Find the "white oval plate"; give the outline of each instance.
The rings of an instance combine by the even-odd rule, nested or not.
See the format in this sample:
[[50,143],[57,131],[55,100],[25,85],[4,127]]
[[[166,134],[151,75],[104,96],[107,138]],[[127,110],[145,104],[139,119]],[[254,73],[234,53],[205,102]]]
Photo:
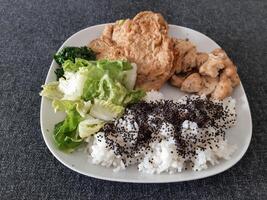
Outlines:
[[[87,155],[82,151],[78,151],[71,154],[67,154],[58,150],[53,141],[52,134],[54,125],[65,117],[63,113],[55,113],[51,105],[51,101],[45,98],[42,98],[40,115],[41,127],[42,133],[47,146],[54,156],[62,163],[69,168],[79,173],[96,178],[115,181],[128,182],[150,183],[171,182],[177,182],[198,179],[214,175],[222,172],[228,169],[238,162],[246,152],[250,142],[252,134],[252,121],[248,102],[242,85],[241,85],[234,89],[233,97],[237,100],[237,125],[227,132],[227,138],[230,144],[235,144],[239,147],[232,156],[230,160],[222,160],[218,165],[212,166],[205,170],[197,172],[189,171],[170,175],[166,173],[158,175],[151,175],[138,172],[137,167],[131,167],[123,171],[117,172],[113,172],[112,169],[94,165],[89,160]],[[187,38],[195,44],[199,51],[209,52],[220,46],[203,34],[188,28],[174,25],[170,25],[169,34],[173,37],[184,39]],[[104,28],[105,24],[90,27],[82,30],[73,35],[63,43],[60,49],[64,46],[83,46],[87,44],[92,40],[100,36]],[[177,89],[167,84],[165,84],[161,91],[166,97],[171,98],[185,95]],[[54,60],[50,67],[45,83],[57,80],[54,71],[57,66]]]

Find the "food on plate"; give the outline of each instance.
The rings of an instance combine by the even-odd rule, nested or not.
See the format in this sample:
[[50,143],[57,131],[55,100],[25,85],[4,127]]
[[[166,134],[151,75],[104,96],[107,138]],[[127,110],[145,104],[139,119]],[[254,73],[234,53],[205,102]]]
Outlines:
[[161,93],[153,91],[148,93],[143,101],[127,106],[124,115],[117,119],[105,124],[91,140],[88,147],[93,163],[108,167],[113,167],[115,171],[123,169],[131,165],[137,165],[139,170],[148,173],[158,173],[167,172],[171,173],[180,172],[187,169],[191,169],[196,171],[208,168],[208,163],[214,165],[218,163],[220,158],[228,159],[234,151],[236,147],[229,144],[225,138],[225,131],[231,127],[236,123],[235,100],[229,97],[222,101],[216,100],[210,100],[204,97],[194,96],[186,96],[176,101],[164,99]]
[[[136,65],[125,61],[109,61],[105,60],[95,61],[90,61],[79,57],[83,57],[89,58],[87,54],[73,54],[67,53],[64,55],[56,54],[62,56],[62,65],[63,75],[57,81],[46,84],[40,94],[52,100],[52,105],[55,111],[62,111],[66,113],[66,118],[55,125],[54,134],[53,134],[55,142],[60,149],[69,152],[73,151],[82,144],[85,138],[89,137],[95,133],[107,122],[122,115],[124,111],[124,107],[128,104],[135,103],[144,96],[144,92],[140,90],[134,90],[133,88],[135,83],[136,73]],[[71,57],[71,55],[78,56],[76,57]],[[68,49],[72,48],[64,48]]]
[[194,74],[189,75],[183,82],[181,86],[181,90],[183,91],[192,92],[190,93],[198,92],[202,89],[203,85],[201,76],[197,73],[192,73]]
[[207,53],[203,53],[197,52],[196,46],[188,40],[187,40],[172,38],[172,40],[174,44],[174,57],[175,57],[173,65],[176,74],[185,73],[197,68],[201,65],[208,59],[208,55]]
[[[137,76],[136,87],[141,88],[147,91],[154,90],[159,90],[166,81],[170,79],[171,84],[179,88],[184,92],[193,93],[210,96],[215,99],[223,99],[231,95],[233,88],[237,86],[240,81],[237,72],[236,67],[222,49],[216,49],[210,53],[198,52],[196,46],[188,40],[172,38],[168,36],[168,26],[161,14],[149,11],[145,11],[137,14],[133,19],[119,20],[115,23],[111,25],[107,25],[100,38],[94,40],[90,42],[89,47],[93,49],[97,54],[97,59],[124,59],[137,64]],[[209,77],[217,79],[210,80]],[[230,79],[231,85],[228,84]],[[219,79],[216,84],[214,82]]]
[[[52,100],[52,106],[55,111],[61,111],[66,113],[65,119],[55,125],[53,133],[54,140],[59,149],[66,152],[72,152],[80,147],[82,143],[87,143],[87,152],[92,163],[108,167],[113,167],[115,172],[131,165],[137,165],[139,171],[152,174],[166,172],[171,173],[180,172],[187,169],[197,171],[219,163],[219,159],[229,159],[237,146],[228,143],[226,139],[226,131],[236,124],[235,100],[230,97],[234,89],[240,82],[236,67],[227,55],[223,49],[216,49],[209,53],[199,52],[194,44],[186,39],[179,39],[168,37],[168,25],[161,14],[146,11],[138,14],[132,19],[120,20],[111,25],[107,25],[100,38],[91,41],[88,46],[78,47],[65,47],[53,56],[58,66],[55,72],[58,80],[44,85],[40,95]],[[157,91],[168,81],[174,86],[185,92],[194,94],[173,100],[165,99],[163,94]]]
[[55,72],[57,76],[57,80],[63,76],[64,72],[64,71],[61,66],[66,60],[70,60],[74,62],[75,58],[82,58],[88,60],[96,60],[96,56],[94,52],[90,49],[85,46],[83,47],[65,47],[59,52],[54,55],[54,59],[60,67],[55,70]]
[[91,41],[89,45],[97,54],[97,59],[120,59],[124,58],[137,64],[137,78],[136,87],[141,88],[147,91],[154,89],[158,90],[170,77],[172,72],[174,56],[173,55],[173,44],[171,39],[168,35],[168,25],[164,19],[160,14],[147,11],[138,14],[132,19],[121,20],[116,22],[115,24],[106,26],[101,38]]
[[[214,49],[210,54],[198,53],[195,51],[189,56],[191,61],[187,64],[180,65],[184,67],[178,67],[178,74],[174,74],[171,78],[171,84],[177,87],[181,88],[182,91],[190,93],[196,93],[202,95],[210,96],[215,99],[223,99],[231,95],[233,90],[240,82],[236,67],[227,55],[224,50],[220,49]],[[185,55],[184,59],[187,57]],[[185,62],[183,60],[181,63]],[[184,74],[179,74],[181,72]]]

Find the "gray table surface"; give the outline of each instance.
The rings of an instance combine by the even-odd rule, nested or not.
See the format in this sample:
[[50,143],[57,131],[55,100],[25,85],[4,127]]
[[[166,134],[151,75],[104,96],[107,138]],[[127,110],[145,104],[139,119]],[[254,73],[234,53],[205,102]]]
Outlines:
[[[267,81],[267,1],[254,1],[250,0],[238,1],[216,1],[212,0],[200,1],[150,1],[144,0],[128,1],[124,0],[108,1],[99,0],[95,1],[40,1],[32,0],[18,1],[0,0],[0,164],[0,199],[206,199],[267,199]],[[253,136],[250,147],[241,161],[229,170],[213,177],[189,182],[164,184],[141,184],[121,183],[99,180],[81,175],[65,167],[53,157],[44,143],[41,133],[39,120],[40,100],[38,93],[48,71],[54,53],[68,37],[79,30],[92,25],[109,22],[119,19],[132,17],[141,10],[151,10],[161,12],[169,23],[184,26],[195,29],[209,36],[219,43],[228,53],[239,67],[239,73],[250,103],[253,121]]]

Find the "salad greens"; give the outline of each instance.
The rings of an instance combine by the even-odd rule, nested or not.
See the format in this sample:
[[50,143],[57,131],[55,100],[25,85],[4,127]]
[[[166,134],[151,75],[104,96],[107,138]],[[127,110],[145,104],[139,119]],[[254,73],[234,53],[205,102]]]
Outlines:
[[56,124],[53,135],[55,142],[60,149],[69,152],[73,151],[82,143],[84,139],[89,137],[100,130],[108,120],[109,121],[122,115],[127,104],[135,103],[144,97],[145,92],[133,89],[136,81],[136,65],[125,61],[115,60],[117,61],[101,60],[96,61],[91,59],[95,59],[95,54],[85,47],[65,47],[62,51],[55,55],[55,60],[61,66],[62,74],[58,81],[49,83],[44,85],[40,95],[48,98],[52,100],[52,105],[55,111],[62,111],[66,113],[66,119]]
[[69,60],[74,62],[75,58],[80,58],[88,60],[96,60],[96,54],[89,48],[85,46],[83,47],[65,47],[59,52],[54,55],[54,59],[60,67],[56,69],[55,71],[56,77],[57,75],[57,80],[62,77],[64,76],[64,71],[61,67],[64,63],[65,61]]
[[64,94],[60,91],[59,91],[58,87],[59,83],[57,82],[51,82],[47,84],[42,86],[43,89],[40,94],[42,96],[44,96],[48,98],[53,100],[54,99],[60,99],[62,98]]
[[63,71],[62,67],[57,68],[55,71],[54,71],[57,77],[57,80],[62,77],[64,77],[64,69]]
[[54,134],[53,136],[56,143],[59,148],[60,149],[65,151],[70,152],[72,151],[82,143],[82,140],[77,133],[76,130],[80,121],[81,121],[81,117],[75,108],[76,107],[71,107],[70,109],[66,110],[66,115],[67,113],[66,119],[61,122],[60,122],[55,125]]
[[116,105],[108,101],[101,100],[97,99],[95,99],[91,109],[90,111],[90,115],[96,118],[100,119],[104,121],[109,121],[113,120],[113,119],[118,117],[123,114],[124,110],[124,107],[122,106]]
[[88,60],[96,60],[96,56],[94,52],[89,48],[85,46],[83,47],[65,47],[59,52],[54,55],[54,58],[56,62],[60,65],[61,65],[67,60],[75,61],[75,58],[80,58]]
[[89,116],[88,117],[88,118],[80,122],[78,128],[79,136],[82,138],[90,137],[92,135],[97,132],[102,128],[105,123],[105,122],[99,119]]

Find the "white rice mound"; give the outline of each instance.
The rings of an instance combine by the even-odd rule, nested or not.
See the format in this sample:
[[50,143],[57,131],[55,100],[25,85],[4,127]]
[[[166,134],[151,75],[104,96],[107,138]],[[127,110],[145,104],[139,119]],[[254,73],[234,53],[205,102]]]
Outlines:
[[[162,139],[149,143],[150,150],[145,150],[141,153],[134,155],[140,159],[131,160],[131,165],[137,164],[139,171],[151,174],[159,174],[165,172],[171,173],[181,172],[186,169],[196,171],[200,171],[208,168],[209,165],[214,165],[219,163],[220,159],[230,159],[231,154],[237,149],[236,145],[230,145],[227,140],[220,138],[218,143],[210,141],[209,148],[202,149],[194,147],[196,149],[196,155],[192,158],[190,158],[192,165],[188,163],[189,157],[182,157],[177,154],[175,141],[171,133],[167,131],[171,129],[172,124],[163,123],[158,136]],[[107,167],[113,167],[115,172],[126,168],[121,156],[116,156],[113,150],[107,149],[103,132],[99,132],[91,139],[93,140],[92,144],[88,144],[90,151],[90,155],[93,164],[101,165]],[[198,128],[198,125],[194,122],[185,120],[182,125],[182,137],[185,137],[189,134],[193,134],[197,137],[202,132],[212,132],[212,127],[206,128]],[[223,102],[223,107],[229,109],[232,115],[229,115],[229,119],[235,121],[236,116],[235,107],[235,99],[229,97],[221,102]],[[164,97],[162,93],[155,91],[147,92],[147,94],[144,99],[148,102],[163,100]],[[192,142],[191,144],[200,146],[204,144],[196,143]],[[181,98],[179,102],[185,102],[185,98]],[[127,164],[128,162],[127,157],[123,157]],[[227,129],[234,125],[234,123],[228,126]],[[120,123],[124,124],[128,121],[122,121]]]
[[[114,167],[114,170],[115,172],[125,168],[125,166],[121,159],[121,157],[114,154],[114,151],[106,148],[106,143],[103,132],[100,132],[96,134],[93,139],[93,143],[89,150],[91,153],[92,163],[95,164],[107,167]],[[97,139],[101,136],[101,140]]]

